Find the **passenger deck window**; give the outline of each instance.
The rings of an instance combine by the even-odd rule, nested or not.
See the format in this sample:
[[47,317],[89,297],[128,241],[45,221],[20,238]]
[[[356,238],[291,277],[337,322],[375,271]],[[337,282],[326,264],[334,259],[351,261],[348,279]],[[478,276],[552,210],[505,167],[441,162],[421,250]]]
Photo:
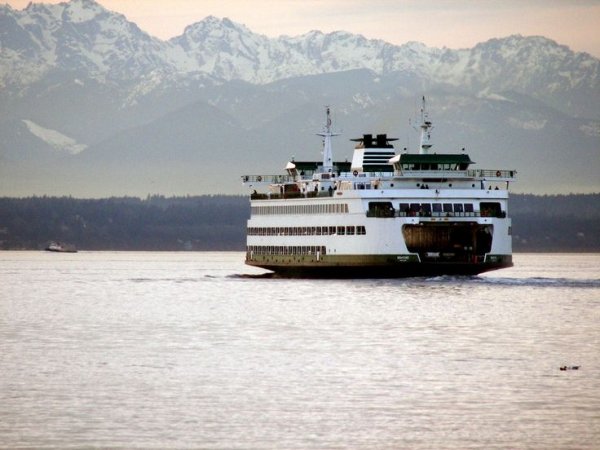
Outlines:
[[393,207],[391,202],[369,202],[368,207],[369,207],[368,214],[369,217],[394,217],[395,211]]
[[480,206],[481,214],[482,216],[497,217],[503,217],[504,215],[501,208],[501,204],[498,202],[482,202]]

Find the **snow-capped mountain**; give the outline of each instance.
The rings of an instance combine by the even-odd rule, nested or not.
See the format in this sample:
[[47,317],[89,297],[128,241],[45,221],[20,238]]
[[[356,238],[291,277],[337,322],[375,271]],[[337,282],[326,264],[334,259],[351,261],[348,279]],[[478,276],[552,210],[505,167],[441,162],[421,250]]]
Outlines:
[[41,79],[54,71],[83,71],[99,81],[120,83],[139,91],[138,83],[143,84],[142,92],[148,93],[148,86],[201,74],[220,81],[240,80],[257,84],[263,84],[286,78],[366,68],[380,74],[401,71],[417,76],[427,83],[442,83],[485,94],[499,91],[512,90],[545,99],[559,97],[555,104],[572,110],[574,114],[588,114],[592,111],[564,98],[561,93],[577,91],[584,100],[589,93],[598,101],[600,61],[584,53],[576,53],[546,38],[513,36],[481,43],[471,49],[458,50],[429,48],[420,43],[409,43],[399,46],[345,32],[324,33],[313,31],[301,36],[272,38],[254,33],[245,26],[211,16],[186,28],[183,34],[167,42],[151,37],[121,15],[107,10],[93,0],[72,0],[66,4],[31,4],[21,12],[0,5],[0,87],[22,87]]
[[[310,138],[321,127],[319,112],[323,104],[332,105],[340,126],[352,135],[377,131],[407,136],[401,128],[414,113],[414,100],[424,94],[430,97],[441,145],[455,149],[470,144],[484,152],[475,158],[481,163],[504,164],[505,158],[518,158],[522,190],[558,192],[577,181],[576,191],[600,190],[596,167],[600,167],[600,61],[587,53],[577,53],[547,38],[514,36],[492,39],[468,49],[431,48],[416,42],[396,45],[341,31],[330,33],[312,31],[301,36],[268,38],[230,20],[208,17],[187,27],[182,35],[166,41],[150,36],[121,15],[107,10],[93,0],[73,0],[58,4],[31,4],[22,11],[0,5],[0,194],[55,193],[98,195],[211,192],[231,164],[261,171],[257,161],[278,164],[291,153],[301,154],[314,146]],[[236,192],[236,188],[221,188],[216,192]],[[31,192],[31,186],[44,186],[41,192]],[[141,169],[146,178],[131,175]],[[114,191],[103,190],[108,183]]]
[[52,4],[30,4],[22,11],[16,11],[7,6],[0,6],[1,35],[0,68],[0,83],[4,86],[21,86],[39,80],[54,70],[73,71],[83,71],[100,80],[117,81],[130,80],[158,69],[173,70],[163,56],[170,48],[169,44],[148,35],[121,15],[108,11],[93,0],[74,0],[68,3]]

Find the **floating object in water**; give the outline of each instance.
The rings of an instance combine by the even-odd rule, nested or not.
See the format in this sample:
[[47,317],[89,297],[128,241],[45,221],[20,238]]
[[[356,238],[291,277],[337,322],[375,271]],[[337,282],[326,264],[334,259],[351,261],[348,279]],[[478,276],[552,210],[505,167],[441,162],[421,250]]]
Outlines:
[[60,243],[62,242],[51,241],[45,249],[45,250],[50,252],[71,253],[75,253],[78,251],[77,250],[74,245],[70,244]]
[[561,371],[572,370],[577,370],[581,367],[579,366],[561,366],[560,369]]

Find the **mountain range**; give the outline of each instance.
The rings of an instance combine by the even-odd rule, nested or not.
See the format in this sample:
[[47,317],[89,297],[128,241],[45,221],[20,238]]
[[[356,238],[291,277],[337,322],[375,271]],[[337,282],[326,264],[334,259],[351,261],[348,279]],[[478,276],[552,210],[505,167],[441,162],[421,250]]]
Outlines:
[[279,173],[289,158],[320,160],[320,141],[315,135],[323,126],[325,105],[331,105],[335,128],[343,134],[333,142],[335,159],[351,158],[352,144],[347,140],[365,133],[386,133],[398,136],[399,148],[415,149],[418,136],[407,119],[415,117],[421,95],[426,95],[434,125],[434,148],[441,152],[466,150],[481,168],[507,168],[519,171],[518,191],[540,193],[600,192],[600,60],[542,37],[511,36],[488,40],[468,49],[431,48],[413,41],[399,46],[342,31],[325,34],[315,30],[300,36],[271,38],[253,32],[243,25],[210,16],[187,27],[181,35],[165,41],[152,37],[122,15],[109,11],[93,0],[73,0],[58,4],[31,4],[22,11],[0,5],[0,195],[69,195],[91,197],[118,195],[241,193],[240,176],[249,173]]

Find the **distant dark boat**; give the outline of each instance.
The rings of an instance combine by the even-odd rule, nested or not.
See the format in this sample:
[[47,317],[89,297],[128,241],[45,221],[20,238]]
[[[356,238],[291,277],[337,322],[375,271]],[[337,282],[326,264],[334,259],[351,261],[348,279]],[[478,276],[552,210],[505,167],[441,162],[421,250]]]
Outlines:
[[48,244],[48,245],[45,249],[45,250],[50,252],[69,253],[76,253],[77,251],[76,247],[71,244],[67,244],[53,241]]

